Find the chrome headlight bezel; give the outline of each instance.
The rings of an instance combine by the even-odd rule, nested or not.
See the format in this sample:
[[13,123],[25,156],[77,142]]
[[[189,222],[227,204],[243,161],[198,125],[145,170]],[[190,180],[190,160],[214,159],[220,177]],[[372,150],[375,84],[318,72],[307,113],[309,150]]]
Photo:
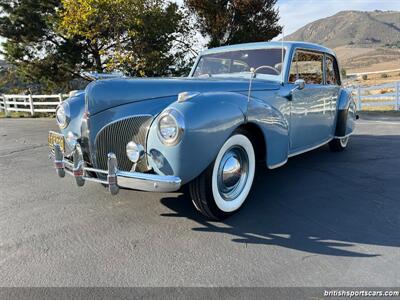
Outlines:
[[[168,108],[159,115],[157,122],[157,131],[158,137],[163,144],[169,146],[173,146],[177,144],[181,141],[185,128],[184,118],[181,113],[174,109],[170,108]],[[175,127],[175,132],[174,136],[170,137],[166,137],[164,132],[163,134],[162,121],[166,118],[171,118],[174,124],[173,127]]]
[[63,102],[57,107],[56,112],[56,121],[60,129],[64,129],[69,125],[70,119],[70,111],[69,106],[67,102]]

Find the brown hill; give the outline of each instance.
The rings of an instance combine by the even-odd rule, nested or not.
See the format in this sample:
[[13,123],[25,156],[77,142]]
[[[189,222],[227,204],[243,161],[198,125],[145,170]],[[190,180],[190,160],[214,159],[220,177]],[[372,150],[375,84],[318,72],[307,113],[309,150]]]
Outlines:
[[306,25],[287,37],[288,40],[300,40],[323,44],[329,47],[334,48],[341,46],[353,45],[358,46],[374,46],[372,47],[383,46],[387,47],[396,46],[400,46],[400,12],[392,11],[375,11],[371,12],[353,11],[342,11],[332,16],[315,21]]
[[342,11],[332,16],[315,21],[306,25],[284,39],[306,41],[321,44],[334,49],[337,53],[341,64],[348,72],[378,71],[383,70],[400,68],[400,12],[396,11],[375,11],[371,12],[353,11]]

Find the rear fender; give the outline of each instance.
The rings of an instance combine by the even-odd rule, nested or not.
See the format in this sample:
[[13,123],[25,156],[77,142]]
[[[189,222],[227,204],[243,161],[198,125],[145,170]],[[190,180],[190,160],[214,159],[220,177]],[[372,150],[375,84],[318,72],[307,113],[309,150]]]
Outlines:
[[337,112],[336,117],[336,123],[334,135],[336,137],[344,137],[349,135],[353,133],[355,125],[356,115],[356,105],[350,91],[346,90],[347,89],[342,89],[339,96]]

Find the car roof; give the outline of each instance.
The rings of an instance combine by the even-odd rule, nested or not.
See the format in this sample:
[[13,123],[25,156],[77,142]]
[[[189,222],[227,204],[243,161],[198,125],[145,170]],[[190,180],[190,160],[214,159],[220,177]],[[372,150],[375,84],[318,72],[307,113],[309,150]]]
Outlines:
[[276,48],[281,48],[282,46],[288,50],[291,48],[298,48],[318,51],[327,53],[336,56],[334,52],[330,49],[321,45],[316,44],[312,43],[297,41],[286,41],[282,42],[278,41],[271,42],[264,42],[248,43],[238,44],[213,48],[205,50],[201,53],[202,55],[216,53],[232,51],[244,50],[249,49]]

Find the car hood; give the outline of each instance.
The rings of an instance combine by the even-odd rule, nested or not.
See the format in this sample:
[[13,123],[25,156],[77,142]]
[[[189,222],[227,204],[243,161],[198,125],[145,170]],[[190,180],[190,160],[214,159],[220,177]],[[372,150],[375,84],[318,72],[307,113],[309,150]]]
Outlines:
[[[202,93],[207,92],[247,92],[249,88],[249,79],[215,78],[152,78],[150,79],[112,79],[95,81],[88,85],[85,96],[86,108],[91,115],[98,113],[112,107],[139,101],[175,96],[182,92],[198,92]],[[262,80],[255,79],[252,84],[252,90],[268,90],[279,89],[279,82]]]

